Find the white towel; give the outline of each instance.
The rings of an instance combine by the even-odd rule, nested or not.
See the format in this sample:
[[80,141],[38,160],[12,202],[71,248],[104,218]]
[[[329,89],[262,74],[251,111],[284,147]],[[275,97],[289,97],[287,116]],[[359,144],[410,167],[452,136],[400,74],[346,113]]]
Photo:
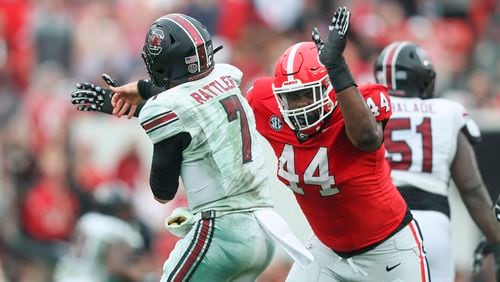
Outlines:
[[261,226],[265,229],[268,234],[290,257],[302,267],[305,267],[313,261],[313,255],[304,247],[293,233],[288,225],[282,217],[272,209],[258,209],[253,212]]

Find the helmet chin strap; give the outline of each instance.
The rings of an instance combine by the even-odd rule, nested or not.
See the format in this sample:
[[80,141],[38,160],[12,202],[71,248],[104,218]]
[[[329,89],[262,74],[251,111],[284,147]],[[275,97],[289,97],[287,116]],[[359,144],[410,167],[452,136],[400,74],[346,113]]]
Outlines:
[[300,143],[307,141],[310,138],[321,132],[322,130],[328,122],[331,116],[331,114],[330,114],[324,118],[317,126],[304,130],[294,130],[295,135]]
[[434,94],[434,89],[435,85],[434,84],[434,80],[432,80],[426,87],[423,91],[422,99],[428,99],[433,98]]

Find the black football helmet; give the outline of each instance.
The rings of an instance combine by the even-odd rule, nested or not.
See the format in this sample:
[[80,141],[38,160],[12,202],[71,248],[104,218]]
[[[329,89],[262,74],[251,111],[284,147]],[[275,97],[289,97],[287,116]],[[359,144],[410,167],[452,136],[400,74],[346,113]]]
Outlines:
[[183,14],[176,13],[172,14],[168,14],[156,20],[151,26],[147,34],[143,48],[142,55],[148,72],[153,83],[159,87],[170,88],[185,82],[199,79],[206,76],[212,71],[214,66],[213,59],[213,47],[211,37],[205,26],[195,19]]
[[374,74],[377,82],[388,87],[389,94],[394,96],[409,97],[432,98],[434,90],[434,85],[436,74],[433,65],[424,49],[411,42],[406,41],[402,42],[395,42],[385,47],[376,60],[374,68]]

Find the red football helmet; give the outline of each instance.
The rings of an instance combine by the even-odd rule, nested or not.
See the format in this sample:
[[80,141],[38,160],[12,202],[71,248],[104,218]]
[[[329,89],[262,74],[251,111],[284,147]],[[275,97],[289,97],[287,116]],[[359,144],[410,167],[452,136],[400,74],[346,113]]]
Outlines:
[[[278,61],[275,67],[275,76],[273,84],[273,92],[277,100],[280,111],[286,123],[294,130],[303,132],[307,134],[312,134],[320,130],[324,122],[325,118],[329,116],[335,108],[336,104],[329,96],[333,90],[329,80],[326,68],[319,61],[317,48],[313,42],[302,42],[294,45],[287,49]],[[307,103],[302,103],[294,106],[293,101],[298,99],[307,99]]]

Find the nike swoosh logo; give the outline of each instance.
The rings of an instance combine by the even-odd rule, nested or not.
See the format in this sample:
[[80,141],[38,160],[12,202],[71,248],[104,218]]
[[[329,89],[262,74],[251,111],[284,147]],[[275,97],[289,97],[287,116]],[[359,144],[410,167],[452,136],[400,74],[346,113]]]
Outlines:
[[402,263],[399,263],[395,265],[390,267],[387,265],[386,266],[386,271],[388,272],[394,269],[400,265]]

